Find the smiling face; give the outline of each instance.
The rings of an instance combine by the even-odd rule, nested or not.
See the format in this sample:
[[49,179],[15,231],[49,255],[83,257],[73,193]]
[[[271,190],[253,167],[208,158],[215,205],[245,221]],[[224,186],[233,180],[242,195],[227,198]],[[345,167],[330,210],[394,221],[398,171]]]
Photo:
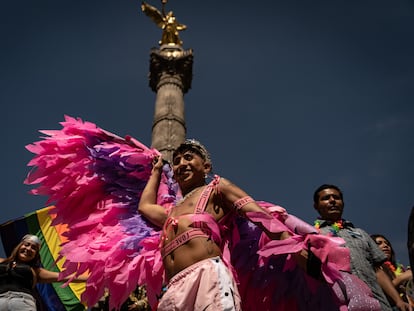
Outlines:
[[331,188],[327,188],[318,192],[318,196],[314,203],[314,207],[318,212],[323,220],[333,221],[334,222],[340,220],[342,216],[344,205],[343,200],[341,194],[337,189]]
[[22,241],[20,246],[17,251],[17,260],[21,262],[29,262],[33,260],[37,255],[39,251],[39,245],[29,240],[26,240]]
[[197,187],[201,186],[205,184],[205,177],[210,171],[211,167],[210,163],[205,161],[198,153],[190,149],[175,154],[173,159],[172,164],[174,174],[174,178],[178,183],[183,193],[184,194],[188,192]]

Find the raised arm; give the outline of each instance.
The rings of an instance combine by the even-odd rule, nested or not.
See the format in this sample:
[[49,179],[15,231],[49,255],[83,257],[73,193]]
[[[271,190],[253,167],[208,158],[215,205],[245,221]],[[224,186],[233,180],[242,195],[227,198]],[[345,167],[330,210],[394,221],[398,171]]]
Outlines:
[[138,208],[138,212],[145,216],[150,222],[157,226],[162,227],[167,217],[166,213],[165,208],[157,204],[157,194],[161,177],[163,164],[162,157],[159,157],[155,159],[154,158],[154,162],[150,177],[142,193],[139,203]]

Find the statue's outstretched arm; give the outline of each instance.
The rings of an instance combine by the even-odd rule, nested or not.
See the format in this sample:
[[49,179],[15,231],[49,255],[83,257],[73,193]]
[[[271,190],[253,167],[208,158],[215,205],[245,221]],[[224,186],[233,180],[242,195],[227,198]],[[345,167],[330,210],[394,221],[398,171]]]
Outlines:
[[184,30],[188,27],[186,25],[182,24],[177,24],[176,27],[177,30],[180,31]]

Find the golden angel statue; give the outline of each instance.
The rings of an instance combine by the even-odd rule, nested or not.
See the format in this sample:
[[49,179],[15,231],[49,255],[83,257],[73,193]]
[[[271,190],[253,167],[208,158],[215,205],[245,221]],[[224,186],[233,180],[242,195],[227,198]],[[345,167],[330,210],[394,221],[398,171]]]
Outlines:
[[162,13],[156,8],[150,5],[143,1],[141,7],[144,13],[148,16],[155,22],[157,26],[163,29],[162,39],[159,42],[160,45],[168,44],[166,45],[182,45],[183,43],[179,37],[179,31],[186,30],[187,26],[177,22],[175,17],[171,11],[165,14],[164,9],[165,0],[163,0],[163,6]]

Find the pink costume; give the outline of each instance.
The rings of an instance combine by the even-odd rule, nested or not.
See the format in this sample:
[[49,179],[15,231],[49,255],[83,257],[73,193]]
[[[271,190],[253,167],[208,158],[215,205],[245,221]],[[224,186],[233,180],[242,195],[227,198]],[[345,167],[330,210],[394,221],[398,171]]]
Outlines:
[[[166,293],[163,296],[158,306],[158,310],[178,310],[182,311],[213,310],[221,311],[228,310],[240,310],[240,298],[237,287],[232,274],[222,261],[220,257],[214,257],[203,260],[188,267],[177,274],[169,281]],[[221,236],[219,228],[214,220],[215,225],[211,226],[211,220],[213,217],[205,211],[209,198],[213,190],[216,189],[219,182],[218,175],[203,191],[200,196],[195,207],[194,214],[188,214],[180,216],[182,217],[189,217],[193,219],[197,219],[201,216],[210,218],[209,227],[203,226],[201,222],[195,221],[192,225],[193,229],[188,230],[175,237],[173,240],[160,249],[163,259],[177,248],[186,243],[193,238],[201,236],[211,238],[219,245],[221,245]],[[160,238],[163,243],[165,235],[170,226],[174,227],[178,225],[179,219],[169,217],[165,223],[164,228],[164,235]],[[226,216],[219,223],[223,229]]]
[[[220,247],[221,243],[221,234],[219,226],[211,214],[205,212],[208,201],[213,190],[218,189],[219,179],[216,175],[214,180],[204,188],[196,204],[193,214],[182,215],[177,218],[169,216],[164,224],[163,233],[161,237],[161,244],[164,244],[161,249],[161,253],[163,258],[180,246],[184,244],[193,238],[201,236],[212,238]],[[192,224],[193,229],[188,230],[175,237],[173,240],[166,244],[164,243],[166,233],[170,226],[176,229],[180,217],[190,218],[195,221]],[[221,228],[225,228],[224,223],[230,215],[227,215],[219,221]]]
[[[160,251],[160,246],[163,232],[154,226],[137,211],[138,201],[151,173],[153,159],[161,154],[156,150],[149,148],[129,136],[122,138],[106,131],[89,122],[65,116],[62,129],[42,131],[47,137],[26,147],[36,155],[28,165],[35,167],[28,175],[24,183],[37,186],[31,193],[48,196],[48,203],[56,205],[52,210],[54,218],[52,226],[65,224],[67,241],[63,244],[59,254],[65,259],[61,276],[78,275],[88,271],[89,276],[82,299],[91,307],[103,296],[106,288],[110,293],[110,309],[118,308],[138,284],[146,286],[149,301],[154,306],[165,282],[162,257],[195,236],[208,236],[220,246],[222,254],[218,264],[214,258],[204,260],[183,270],[170,280],[170,288],[160,305],[171,303],[170,297],[175,299],[174,288],[191,284],[187,279],[197,279],[201,289],[217,311],[219,303],[224,309],[230,296],[233,304],[238,305],[237,288],[232,289],[233,281],[237,282],[243,310],[276,310],[280,311],[311,310],[378,310],[370,307],[372,298],[363,286],[349,274],[349,252],[343,247],[344,241],[339,238],[322,236],[316,233],[313,227],[287,213],[285,209],[266,202],[256,202],[273,215],[272,219],[263,217],[263,213],[248,213],[248,217],[253,223],[232,212],[217,223],[212,215],[204,212],[205,204],[218,183],[218,178],[207,186],[194,213],[183,217],[191,217],[193,222],[192,229],[177,237]],[[157,204],[167,207],[172,205],[178,196],[178,186],[173,179],[171,168],[165,164],[158,193]],[[292,255],[304,249],[310,251],[320,262],[313,271],[317,277],[312,277],[299,267]],[[254,223],[260,223],[271,233],[287,231],[293,236],[285,240],[271,240]],[[206,276],[210,285],[222,284],[224,289],[214,287],[214,292],[204,286]],[[169,219],[164,230],[174,225],[175,220]],[[189,290],[188,298],[201,296]]]
[[240,298],[235,281],[230,272],[219,257],[213,257],[198,262],[188,267],[177,274],[171,279],[168,285],[168,289],[161,299],[157,310],[161,311],[168,310],[193,311],[211,310],[212,311],[240,311]]

